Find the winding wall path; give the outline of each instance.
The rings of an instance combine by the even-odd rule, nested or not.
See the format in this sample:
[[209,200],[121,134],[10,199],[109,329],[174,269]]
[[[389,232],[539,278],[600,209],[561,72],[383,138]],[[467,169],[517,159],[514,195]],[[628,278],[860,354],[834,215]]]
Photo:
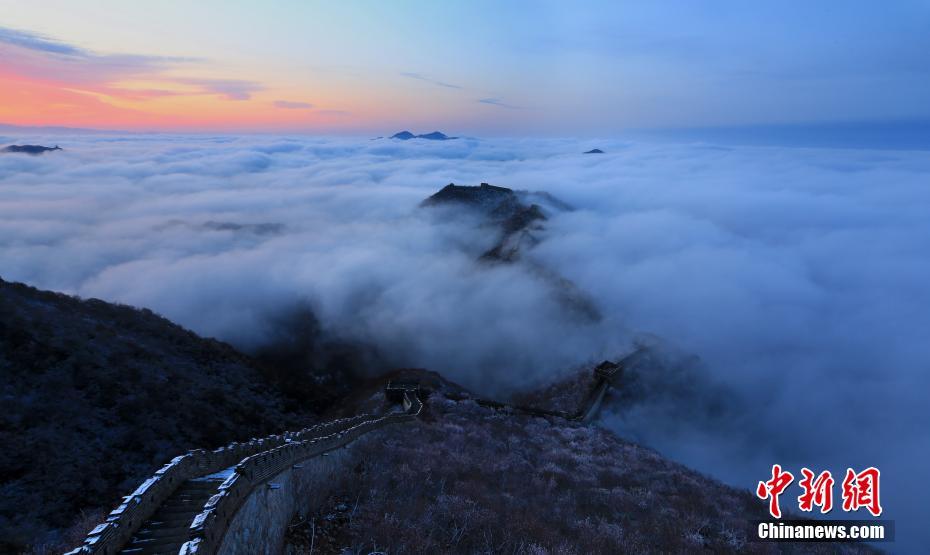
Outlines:
[[[340,464],[342,458],[336,451],[368,433],[388,425],[416,420],[423,409],[418,382],[390,382],[386,391],[387,396],[402,403],[405,411],[378,416],[365,414],[320,424],[297,432],[289,432],[243,443],[234,443],[213,451],[195,450],[174,459],[123,500],[104,522],[90,532],[82,545],[65,555],[163,554],[168,555],[201,555],[270,552],[279,547],[283,532],[300,497],[310,496]],[[619,381],[628,357],[618,363],[605,362],[594,370],[594,382],[578,410],[572,413],[511,405],[483,399],[470,399],[482,405],[509,412],[587,422],[597,415],[608,388]],[[277,490],[283,490],[284,495],[269,495]]]
[[411,421],[418,417],[423,406],[414,386],[401,392],[405,412],[377,416],[365,414],[322,424],[296,432],[290,432],[240,444],[236,443],[213,451],[195,450],[174,459],[141,485],[110,513],[106,521],[92,530],[82,545],[66,555],[160,554],[211,554],[217,552],[231,520],[256,487],[273,487],[269,482],[276,476],[308,459],[323,456],[350,443],[366,433],[391,424]]

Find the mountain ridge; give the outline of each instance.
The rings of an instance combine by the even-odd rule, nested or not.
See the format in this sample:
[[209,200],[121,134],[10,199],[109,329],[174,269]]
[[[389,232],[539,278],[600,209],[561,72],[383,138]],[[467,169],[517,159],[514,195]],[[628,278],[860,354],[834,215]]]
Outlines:
[[439,131],[435,131],[423,134],[415,134],[407,130],[405,130],[394,134],[389,138],[394,139],[403,140],[420,139],[440,141],[459,139],[457,137],[450,137]]
[[0,150],[0,152],[13,153],[21,153],[33,155],[40,155],[48,152],[64,150],[60,146],[50,147],[39,145],[25,144],[27,145],[10,145]]

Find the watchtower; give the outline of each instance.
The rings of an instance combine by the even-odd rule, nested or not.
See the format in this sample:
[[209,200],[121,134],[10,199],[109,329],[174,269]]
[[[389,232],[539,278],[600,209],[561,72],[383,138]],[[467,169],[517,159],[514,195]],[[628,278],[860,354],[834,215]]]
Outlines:
[[405,410],[409,410],[413,403],[413,399],[420,399],[422,390],[419,380],[390,380],[385,388],[385,394],[388,400],[393,402],[400,403],[404,405]]
[[623,373],[623,365],[609,361],[604,361],[594,369],[595,378],[602,379],[608,382],[612,385],[616,385],[622,377]]

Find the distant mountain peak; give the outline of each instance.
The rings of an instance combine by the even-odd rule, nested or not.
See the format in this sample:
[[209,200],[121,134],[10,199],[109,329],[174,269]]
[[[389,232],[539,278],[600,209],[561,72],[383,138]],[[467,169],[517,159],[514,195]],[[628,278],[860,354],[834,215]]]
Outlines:
[[11,145],[4,148],[2,151],[10,153],[24,153],[26,154],[37,155],[52,151],[63,150],[57,145],[54,147],[48,147],[40,145]]
[[429,133],[416,135],[406,130],[404,130],[391,136],[392,139],[408,140],[413,139],[440,140],[453,140],[459,137],[450,137],[439,131],[434,131]]
[[454,137],[449,137],[443,133],[439,131],[434,131],[427,134],[422,134],[417,136],[417,138],[432,140],[447,140],[454,139]]
[[586,154],[602,154],[605,152],[600,149],[596,148],[593,149],[585,152],[583,153]]
[[487,183],[482,183],[478,186],[463,186],[450,183],[439,191],[423,201],[421,205],[428,206],[438,205],[452,202],[475,206],[482,206],[495,208],[504,203],[517,203],[515,192],[509,188],[494,186]]
[[[423,201],[421,207],[446,207],[442,219],[455,218],[455,206],[483,216],[483,226],[490,224],[497,229],[498,238],[493,247],[484,251],[478,258],[481,263],[500,264],[518,263],[523,252],[533,248],[543,240],[544,223],[549,219],[549,215],[574,210],[571,206],[544,192],[519,191],[482,182],[479,186],[463,186],[450,183]],[[552,286],[556,300],[574,316],[588,322],[601,320],[601,314],[593,300],[582,290],[569,280],[536,263],[528,262],[529,268]]]

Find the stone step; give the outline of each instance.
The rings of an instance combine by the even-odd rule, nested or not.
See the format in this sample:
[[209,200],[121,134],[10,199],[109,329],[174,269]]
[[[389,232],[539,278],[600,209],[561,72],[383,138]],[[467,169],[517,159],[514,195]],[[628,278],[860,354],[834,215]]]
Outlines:
[[192,516],[202,511],[202,505],[188,505],[190,506],[170,507],[160,507],[153,516],[153,519],[155,516],[180,515],[190,515]]
[[177,555],[180,551],[180,547],[177,549],[163,549],[141,548],[125,549],[119,552],[122,555]]
[[170,499],[162,504],[161,508],[202,508],[209,498],[209,497],[203,499]]
[[177,492],[170,497],[167,501],[171,501],[176,500],[180,501],[203,500],[207,499],[216,493],[219,490],[213,489],[205,490],[194,492]]
[[197,492],[212,489],[216,489],[223,482],[198,482],[194,483],[186,482],[181,484],[176,491],[180,491]]
[[217,491],[223,480],[188,480],[181,484],[177,490],[164,502],[133,537],[130,543],[120,553],[127,555],[144,555],[167,554],[176,555],[184,543],[189,540],[189,528],[195,516],[202,511],[205,504]]
[[208,498],[217,492],[219,488],[204,488],[206,489],[188,490],[178,490],[172,495],[170,499],[176,499],[180,500],[191,499],[203,499]]
[[194,515],[203,511],[203,504],[194,504],[189,506],[165,506],[158,508],[156,512],[153,516],[157,515],[160,516],[186,514]]
[[180,548],[180,544],[176,549],[168,546],[148,547],[128,547],[120,551],[120,555],[178,555]]
[[150,518],[142,524],[140,529],[155,530],[165,530],[175,528],[188,528],[190,524],[186,519],[160,520],[157,520]]
[[134,539],[126,548],[148,548],[169,549],[176,546],[179,549],[181,545],[189,539],[188,534],[186,534],[169,537],[142,539]]
[[215,487],[190,489],[182,488],[175,491],[169,499],[197,498],[208,497],[212,495],[218,491],[218,485]]
[[221,480],[188,480],[181,485],[179,489],[189,490],[202,489],[207,489],[214,488],[214,489],[224,482]]
[[158,528],[181,527],[179,526],[189,527],[193,520],[194,515],[177,517],[172,515],[167,515],[165,516],[154,516],[143,524],[143,527],[148,528]]
[[169,528],[144,528],[136,532],[136,533],[133,539],[147,539],[163,537],[175,537],[182,536],[187,537],[189,534],[189,526],[177,526]]

